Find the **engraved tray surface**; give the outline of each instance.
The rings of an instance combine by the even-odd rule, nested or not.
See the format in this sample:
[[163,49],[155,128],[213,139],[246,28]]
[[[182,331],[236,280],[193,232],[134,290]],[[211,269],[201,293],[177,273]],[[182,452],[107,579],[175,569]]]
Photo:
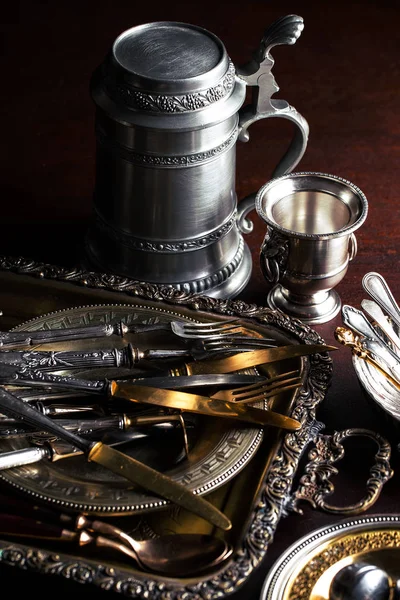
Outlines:
[[396,515],[375,515],[344,521],[318,529],[303,537],[293,544],[278,558],[265,579],[260,600],[329,600],[329,589],[335,575],[344,567],[355,562],[361,562],[381,568],[395,581],[400,578],[400,517]]
[[[128,481],[93,463],[88,463],[82,455],[74,458],[53,463],[44,461],[0,472],[0,477],[18,489],[40,499],[67,509],[94,514],[113,514],[146,511],[167,506],[168,501],[142,493]],[[155,447],[157,440],[152,440],[153,444],[146,456],[146,448],[137,444],[124,445],[123,450],[140,460],[155,462],[154,467],[162,470],[177,481],[184,484],[196,494],[202,495],[222,485],[241,471],[259,448],[263,435],[263,428],[245,427],[235,427],[215,419],[197,419],[193,427],[194,433],[188,459],[182,459],[182,439],[179,435],[173,448],[165,446],[165,438]],[[184,318],[178,312],[160,308],[151,308],[133,304],[129,305],[91,305],[57,311],[24,323],[14,329],[28,331],[83,326],[122,321],[126,324],[167,322],[174,320],[190,320],[189,316]],[[36,349],[59,350],[81,349],[85,350],[121,347],[129,341],[143,348],[173,347],[178,345],[173,333],[125,335],[124,340],[107,338],[37,346]],[[31,446],[28,438],[11,438],[0,441],[0,451],[4,452]],[[112,369],[95,370],[96,377],[109,376]],[[161,466],[157,461],[157,454],[163,457],[168,466]],[[84,402],[91,404],[96,402],[96,396],[84,398]],[[130,370],[125,368],[123,376],[130,376]],[[128,410],[127,405],[123,403],[123,410]],[[264,402],[258,404],[259,408],[263,408]],[[70,374],[66,369],[61,374]]]
[[[283,394],[275,398],[271,408],[284,411],[302,422],[302,429],[290,433],[274,430],[263,436],[258,449],[240,473],[207,494],[207,498],[223,510],[232,521],[232,529],[226,533],[212,531],[205,522],[175,507],[169,507],[146,514],[111,517],[113,522],[140,539],[168,532],[188,531],[223,535],[233,547],[233,553],[229,560],[198,578],[162,578],[143,571],[123,559],[91,553],[87,548],[53,547],[42,542],[33,544],[16,542],[7,538],[0,540],[0,563],[39,573],[56,575],[133,598],[161,600],[197,600],[202,597],[211,600],[227,596],[239,590],[259,565],[273,540],[276,528],[287,504],[300,459],[315,433],[315,414],[331,380],[332,358],[325,353],[274,365],[270,374],[296,368],[302,368],[304,383],[296,393]],[[141,283],[113,275],[92,273],[77,269],[65,269],[52,265],[40,264],[21,258],[0,257],[1,305],[3,329],[11,329],[30,319],[58,310],[93,304],[127,304],[176,313],[177,317],[205,321],[241,317],[249,325],[275,335],[288,343],[323,343],[321,337],[308,326],[277,311],[236,300],[218,300],[204,296],[196,296],[167,287]],[[15,487],[4,484],[4,489],[13,493]]]

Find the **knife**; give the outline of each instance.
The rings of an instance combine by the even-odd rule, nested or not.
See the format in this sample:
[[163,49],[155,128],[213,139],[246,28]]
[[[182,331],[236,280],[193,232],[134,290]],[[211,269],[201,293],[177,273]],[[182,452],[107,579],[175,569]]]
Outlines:
[[[245,369],[267,363],[278,362],[282,360],[336,350],[336,347],[323,344],[293,344],[282,346],[238,353],[224,358],[194,361],[157,373],[158,376],[167,377],[175,377],[199,375],[220,375],[232,373],[241,369]],[[1,364],[0,369],[0,379],[1,383],[16,385],[42,386],[52,384],[58,387],[67,387],[81,391],[96,393],[104,393],[104,380],[80,380],[41,371],[24,367],[19,369],[12,365]],[[155,377],[150,374],[151,381],[155,382]],[[150,381],[147,377],[141,381]],[[173,383],[168,387],[174,387]]]
[[[20,369],[10,365],[0,365],[0,383],[17,388],[13,390],[8,390],[24,400],[29,401],[39,399],[45,401],[47,392],[50,399],[70,398],[73,393],[82,395],[93,394],[103,394],[107,392],[108,381],[104,379],[99,380],[83,379],[67,376],[54,374],[34,369]],[[129,383],[142,385],[151,380],[152,387],[189,389],[199,387],[232,387],[257,383],[267,379],[262,375],[234,373],[218,374],[173,377],[168,374],[161,376],[153,376],[128,379]],[[24,391],[18,386],[28,387]]]
[[198,361],[192,361],[178,367],[169,370],[169,374],[174,376],[224,373],[228,373],[264,364],[276,362],[287,359],[336,350],[337,348],[332,346],[321,344],[292,344],[290,345],[282,346],[238,353],[224,358],[216,359],[209,359]]
[[[63,385],[73,389],[75,385],[80,392],[84,384],[89,391],[110,397],[127,399],[133,402],[143,402],[163,407],[174,408],[211,416],[229,417],[247,423],[259,425],[271,425],[291,430],[299,429],[300,425],[298,421],[271,411],[266,411],[237,403],[213,399],[208,396],[202,396],[169,390],[165,389],[165,393],[163,401],[160,394],[165,388],[147,387],[147,382],[153,383],[155,378],[148,378],[139,382],[135,380],[131,382],[127,380],[120,381],[116,380],[80,380],[46,373],[30,372],[32,378],[39,377],[39,381],[27,381],[23,379],[21,383],[32,385],[43,384],[48,385],[51,380],[56,385]],[[174,382],[184,378],[190,380],[189,376],[169,377],[170,384],[168,388],[173,388]],[[149,390],[161,392],[157,395],[157,403],[153,394],[153,400],[149,400]],[[198,398],[197,402],[190,402],[190,398]],[[141,396],[137,395],[136,390],[142,390]],[[199,382],[199,376],[195,376]],[[173,398],[177,399],[174,404]]]
[[[58,439],[50,438],[42,440],[37,446],[20,449],[0,453],[0,470],[12,468],[30,464],[46,459],[52,462],[57,462],[64,459],[82,455],[83,451],[70,444]],[[170,433],[177,431],[178,427],[174,424],[170,422],[161,424],[155,424],[150,428],[125,431],[120,435],[122,431],[109,432],[103,440],[107,439],[107,444],[111,446],[116,446],[139,441],[137,440],[151,439],[152,435],[165,435],[169,436]],[[166,437],[164,441],[168,442],[169,437]]]
[[110,386],[110,394],[119,398],[123,398],[135,403],[145,403],[184,411],[199,414],[236,420],[250,424],[261,426],[272,426],[291,431],[301,429],[301,422],[276,412],[254,408],[249,406],[227,401],[219,400],[205,396],[172,390],[161,389],[145,386],[132,385],[125,382],[111,381]]
[[[178,421],[182,426],[182,421],[177,414],[169,415],[164,414],[150,415],[136,415],[119,414],[105,417],[84,419],[58,418],[54,421],[68,431],[71,431],[77,434],[86,436],[95,435],[98,439],[101,434],[110,430],[119,431],[126,431],[134,427],[135,428],[165,423],[168,421]],[[9,439],[17,437],[28,437],[37,434],[37,430],[33,432],[32,428],[26,426],[17,419],[3,418],[0,421],[0,439]],[[194,426],[189,420],[188,426]],[[41,414],[47,414],[40,410]],[[39,410],[35,405],[35,409]]]
[[[73,390],[74,386],[81,391],[84,385],[89,391],[110,397],[128,399],[134,402],[143,402],[163,407],[174,408],[211,416],[229,417],[243,422],[261,425],[271,425],[291,430],[297,430],[301,425],[298,421],[271,411],[267,411],[231,402],[213,399],[209,397],[179,392],[175,389],[164,396],[169,398],[168,404],[158,393],[158,402],[148,400],[149,393],[141,394],[148,399],[140,400],[136,390],[157,390],[161,393],[166,388],[147,387],[147,382],[154,383],[158,378],[147,378],[140,381],[116,380],[82,380],[40,372],[31,371],[29,376],[34,379],[28,381],[23,377],[28,376],[26,372],[22,373],[21,385],[48,385],[50,381],[57,385],[63,385]],[[168,387],[173,389],[175,381],[183,379],[189,383],[192,378],[197,382],[201,382],[201,378],[210,376],[184,376],[164,378],[164,384],[169,383]],[[236,374],[232,379],[244,383],[250,376]],[[227,375],[211,375],[215,384],[221,378],[225,383]],[[171,399],[180,397],[181,401],[174,404]],[[189,402],[190,397],[199,399],[197,403]],[[187,402],[182,401],[186,396]],[[38,382],[34,378],[38,376]],[[258,382],[260,377],[256,376]],[[197,408],[194,410],[195,403]]]
[[111,367],[132,369],[143,360],[157,360],[186,357],[190,358],[194,353],[189,349],[142,349],[129,344],[121,348],[111,348],[91,351],[87,350],[67,351],[4,350],[0,352],[0,363],[15,365],[23,365],[30,368],[52,369],[50,370],[72,368],[78,369],[89,368],[103,368]]
[[136,327],[133,325],[126,325],[122,320],[114,324],[109,323],[107,324],[89,325],[82,327],[49,330],[0,332],[0,347],[19,349],[25,349],[38,344],[54,342],[99,338],[115,335],[122,337],[130,332],[135,332]]
[[138,485],[196,514],[217,527],[228,531],[232,525],[229,519],[213,505],[205,499],[195,494],[178,482],[133,458],[101,442],[93,442],[66,430],[50,418],[42,414],[32,407],[4,389],[0,387],[0,411],[12,417],[19,419],[35,428],[49,432],[82,450],[87,457],[88,462],[92,461]]

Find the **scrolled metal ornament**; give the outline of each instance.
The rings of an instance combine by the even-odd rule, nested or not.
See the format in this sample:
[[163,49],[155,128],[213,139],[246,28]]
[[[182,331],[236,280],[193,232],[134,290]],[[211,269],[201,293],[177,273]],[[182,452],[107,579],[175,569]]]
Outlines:
[[[349,515],[357,515],[369,509],[377,500],[384,484],[393,476],[393,471],[390,465],[391,447],[388,441],[378,433],[362,428],[352,428],[329,435],[320,435],[315,442],[315,446],[309,453],[310,462],[306,465],[304,474],[301,478],[299,485],[293,496],[292,508],[297,512],[302,512],[298,505],[302,501],[309,502],[313,507],[332,514]],[[375,461],[370,470],[370,476],[366,485],[367,493],[361,500],[353,504],[342,507],[335,506],[326,502],[325,498],[334,492],[334,486],[330,480],[331,475],[336,475],[340,471],[333,465],[343,457],[345,452],[342,442],[346,439],[355,436],[365,436],[375,441],[378,446],[378,451],[375,456]]]

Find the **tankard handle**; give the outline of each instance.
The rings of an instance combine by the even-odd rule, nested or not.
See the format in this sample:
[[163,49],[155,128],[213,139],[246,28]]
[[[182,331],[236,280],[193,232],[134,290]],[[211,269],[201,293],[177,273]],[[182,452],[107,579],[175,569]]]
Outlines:
[[[272,99],[272,96],[280,90],[271,71],[274,64],[270,51],[274,46],[285,44],[293,45],[299,37],[304,27],[303,18],[296,15],[288,15],[277,20],[266,30],[260,44],[251,61],[236,70],[237,76],[249,86],[253,86],[253,94],[252,103],[239,111],[239,139],[245,142],[249,140],[248,128],[254,122],[265,118],[278,117],[287,119],[294,123],[296,128],[288,149],[273,172],[272,177],[274,178],[292,171],[304,155],[308,141],[309,127],[307,122],[301,114],[284,100]],[[240,201],[238,208],[238,227],[244,233],[249,233],[252,229],[252,223],[246,219],[247,214],[254,209],[255,193]]]

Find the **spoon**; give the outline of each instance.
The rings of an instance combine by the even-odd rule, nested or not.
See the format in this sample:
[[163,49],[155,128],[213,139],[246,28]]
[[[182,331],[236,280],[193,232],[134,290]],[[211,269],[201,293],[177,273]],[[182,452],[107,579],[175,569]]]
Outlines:
[[362,282],[363,288],[390,317],[395,322],[398,327],[400,327],[400,309],[385,279],[378,273],[374,272],[371,272],[364,275]]
[[[192,533],[168,534],[144,540],[137,540],[120,528],[110,523],[98,519],[92,520],[83,514],[75,515],[60,513],[48,507],[36,506],[18,497],[0,494],[0,509],[8,513],[0,513],[0,534],[66,541],[74,541],[81,545],[91,544],[100,547],[106,547],[121,552],[135,560],[142,569],[173,577],[180,577],[198,574],[215,566],[231,556],[232,548],[227,542],[211,535]],[[11,509],[20,514],[10,514]]]
[[232,553],[232,548],[223,540],[206,534],[186,533],[179,534],[169,534],[141,541],[131,540],[131,547],[135,553],[137,562],[143,569],[170,576],[181,577],[191,576],[212,568],[228,558]]
[[330,587],[329,596],[329,600],[389,600],[391,596],[390,587],[390,581],[386,572],[379,568],[365,563],[360,562],[347,565],[338,572],[333,579]]
[[[91,520],[81,513],[75,520],[74,526],[76,530],[87,530],[99,534],[117,538],[124,544],[131,548],[139,565],[146,570],[156,571],[168,575],[184,576],[198,573],[215,565],[228,558],[232,553],[231,547],[223,540],[210,535],[193,533],[167,534],[161,536],[140,541],[135,539],[123,530],[113,524],[99,520]],[[72,521],[70,516],[60,515],[60,520]]]
[[57,525],[26,517],[12,514],[2,513],[0,517],[0,535],[8,537],[29,538],[74,543],[81,547],[88,545],[119,552],[131,558],[144,570],[171,577],[183,577],[196,575],[215,566],[232,555],[232,549],[224,540],[205,534],[168,534],[157,537],[139,541],[124,533],[123,539],[130,545],[122,543],[119,535],[119,542],[111,537],[115,532],[114,527],[110,525],[109,530],[111,536],[106,536],[107,530],[107,523],[99,522],[96,528],[96,521],[88,522],[89,525],[94,525],[94,529],[78,528],[74,531],[66,528],[61,524]]

